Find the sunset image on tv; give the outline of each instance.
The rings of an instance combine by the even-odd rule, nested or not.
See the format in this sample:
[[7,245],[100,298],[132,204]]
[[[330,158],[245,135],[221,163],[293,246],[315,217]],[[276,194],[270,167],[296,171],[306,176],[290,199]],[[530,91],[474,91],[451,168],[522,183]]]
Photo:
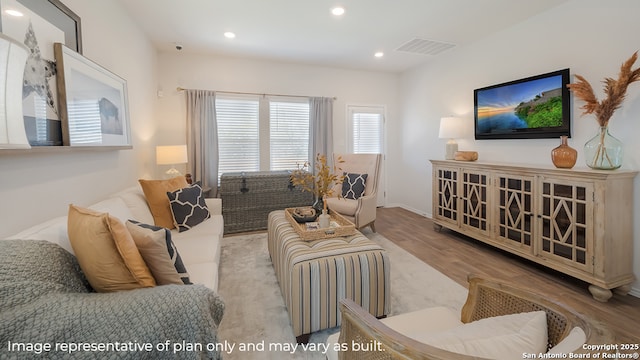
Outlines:
[[550,77],[509,85],[481,90],[477,92],[477,132],[482,133],[500,132],[515,129],[559,127],[563,125],[562,116],[562,75]]

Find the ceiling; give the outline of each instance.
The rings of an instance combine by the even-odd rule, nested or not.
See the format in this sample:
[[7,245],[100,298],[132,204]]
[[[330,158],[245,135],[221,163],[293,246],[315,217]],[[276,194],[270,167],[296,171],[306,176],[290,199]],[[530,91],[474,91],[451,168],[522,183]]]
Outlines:
[[[160,51],[176,51],[177,43],[183,47],[182,52],[208,53],[328,66],[392,72],[400,72],[425,62],[437,55],[395,50],[415,38],[459,46],[464,46],[490,34],[506,28],[568,0],[553,0],[518,1],[510,0],[250,0],[120,0],[121,4],[131,15]],[[340,18],[329,12],[336,5],[344,6],[346,12]],[[227,39],[222,34],[229,30],[236,34],[236,39]],[[374,52],[383,51],[384,57],[374,58]]]

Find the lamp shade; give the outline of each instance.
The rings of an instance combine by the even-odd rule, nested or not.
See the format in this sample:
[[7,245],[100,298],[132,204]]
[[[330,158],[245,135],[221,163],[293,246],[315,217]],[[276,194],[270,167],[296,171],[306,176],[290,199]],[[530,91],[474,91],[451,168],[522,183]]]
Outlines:
[[28,55],[28,50],[25,46],[1,33],[0,36],[0,149],[31,148],[26,135],[22,108],[23,104],[22,97],[23,78],[25,66]]
[[461,118],[453,117],[443,117],[440,121],[439,134],[439,138],[454,139],[462,137],[464,133],[463,123]]
[[175,145],[171,146],[156,146],[156,163],[159,165],[168,165],[183,164],[188,162],[187,149],[187,145]]

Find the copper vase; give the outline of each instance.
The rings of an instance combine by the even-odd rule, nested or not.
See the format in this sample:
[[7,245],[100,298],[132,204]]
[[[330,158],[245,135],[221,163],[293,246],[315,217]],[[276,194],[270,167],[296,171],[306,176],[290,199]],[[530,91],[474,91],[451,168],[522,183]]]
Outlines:
[[569,146],[567,142],[568,136],[561,136],[561,143],[558,147],[554,148],[551,152],[551,158],[554,165],[558,168],[566,168],[570,169],[575,165],[577,158],[577,151]]

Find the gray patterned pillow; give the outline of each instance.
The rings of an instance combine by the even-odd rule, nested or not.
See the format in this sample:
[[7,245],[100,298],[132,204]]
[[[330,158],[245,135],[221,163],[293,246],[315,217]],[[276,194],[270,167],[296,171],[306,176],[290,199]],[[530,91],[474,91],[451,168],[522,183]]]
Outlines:
[[202,189],[199,182],[188,187],[172,192],[166,192],[169,198],[171,211],[174,219],[174,223],[180,232],[186,231],[199,224],[210,217],[210,213],[206,205]]
[[364,195],[366,182],[368,174],[364,174],[344,173],[344,179],[342,185],[342,195],[344,198],[356,200]]
[[132,224],[141,228],[147,230],[152,233],[161,232],[164,234],[164,238],[166,246],[166,250],[172,263],[176,270],[178,275],[184,284],[191,284],[187,270],[172,240],[171,231],[165,228],[160,227],[153,225],[146,224],[133,220],[128,220],[128,223]]

